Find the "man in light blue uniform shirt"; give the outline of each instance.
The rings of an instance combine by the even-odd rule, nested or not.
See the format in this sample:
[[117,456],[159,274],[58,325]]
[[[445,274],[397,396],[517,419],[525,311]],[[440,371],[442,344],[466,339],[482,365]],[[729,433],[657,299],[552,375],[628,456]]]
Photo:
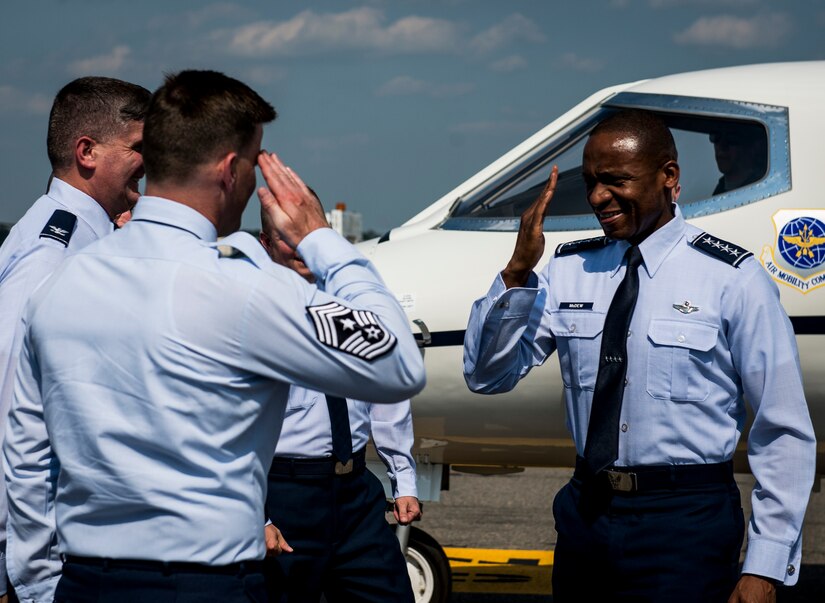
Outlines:
[[[215,71],[185,71],[168,76],[149,103],[144,132],[144,159],[148,185],[131,221],[122,229],[71,256],[33,296],[24,315],[26,330],[5,448],[7,482],[12,499],[26,502],[12,509],[10,521],[26,546],[14,562],[22,565],[38,560],[39,569],[30,588],[46,600],[59,576],[55,598],[62,601],[100,601],[259,600],[265,597],[262,568],[265,482],[291,383],[357,398],[368,392],[377,402],[395,402],[417,393],[424,385],[423,363],[403,312],[365,257],[329,228],[319,204],[296,174],[275,156],[259,152],[264,124],[275,119],[275,109],[244,84]],[[270,261],[256,240],[242,232],[220,241],[237,252],[229,256],[218,252],[217,237],[237,231],[245,206],[256,185],[256,161],[269,185],[257,191],[280,237],[299,250],[325,291]],[[371,327],[358,351],[342,350],[339,321],[354,314]]]
[[[414,600],[405,561],[394,533],[385,519],[385,494],[379,480],[365,468],[365,449],[371,434],[378,453],[387,468],[394,499],[393,512],[398,523],[408,524],[421,516],[416,485],[415,462],[410,453],[414,440],[410,400],[392,404],[376,404],[348,399],[343,410],[332,405],[344,405],[344,399],[328,398],[322,393],[293,385],[268,480],[267,513],[273,524],[266,526],[268,552],[285,553],[272,560],[268,578],[269,601],[287,603],[318,602],[323,594],[328,601],[401,602]],[[294,271],[309,282],[315,282],[315,277],[295,251],[279,238],[269,236],[272,229],[268,214],[262,212],[261,242],[273,261]],[[335,425],[333,417],[342,421]]]
[[[46,194],[39,198],[11,230],[0,250],[0,315],[4,317],[0,330],[0,435],[4,431],[6,419],[12,401],[14,380],[23,338],[21,318],[24,307],[32,292],[60,263],[67,255],[112,232],[114,221],[133,207],[138,198],[138,181],[143,175],[141,149],[143,120],[150,93],[145,88],[116,79],[101,77],[83,77],[68,83],[56,95],[50,114],[47,133],[47,147],[53,175]],[[4,483],[0,484],[0,602],[6,591],[6,527],[7,505]],[[9,578],[18,589],[27,579],[28,567],[9,567]]]
[[[554,600],[775,601],[775,584],[795,584],[800,568],[802,523],[813,479],[815,464],[815,439],[803,391],[794,331],[780,304],[777,288],[748,252],[687,224],[671,198],[679,178],[675,144],[663,121],[648,112],[628,111],[610,116],[593,130],[584,150],[583,172],[589,201],[607,236],[562,244],[538,276],[532,271],[543,253],[543,219],[558,176],[555,168],[543,193],[522,217],[515,253],[486,296],[474,303],[465,342],[464,376],[472,390],[485,393],[507,391],[556,350],[559,354],[569,428],[579,456],[574,479],[557,494],[553,509],[558,533],[553,580]],[[745,524],[730,462],[746,422],[745,398],[755,414],[749,437],[749,463],[755,477],[747,552],[740,578],[737,565]],[[609,310],[633,298],[619,338]],[[604,387],[613,364],[627,370],[612,393]],[[602,449],[610,452],[606,468],[594,462]]]

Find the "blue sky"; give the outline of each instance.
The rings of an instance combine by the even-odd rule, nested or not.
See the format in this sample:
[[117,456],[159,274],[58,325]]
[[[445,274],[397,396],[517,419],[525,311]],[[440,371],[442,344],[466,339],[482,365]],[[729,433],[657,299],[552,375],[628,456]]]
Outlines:
[[[276,107],[280,117],[265,130],[264,147],[276,151],[317,191],[327,208],[341,201],[363,214],[365,227],[381,232],[406,220],[587,95],[609,85],[683,71],[760,62],[825,59],[825,2],[818,0],[608,0],[553,2],[546,0],[369,0],[196,2],[188,0],[32,0],[7,4],[0,28],[0,222],[15,222],[44,190],[49,172],[45,149],[47,117],[53,95],[65,82],[82,75],[109,75],[156,88],[164,73],[185,68],[215,68],[247,82]],[[257,203],[254,197],[243,219],[245,228],[258,228]]]

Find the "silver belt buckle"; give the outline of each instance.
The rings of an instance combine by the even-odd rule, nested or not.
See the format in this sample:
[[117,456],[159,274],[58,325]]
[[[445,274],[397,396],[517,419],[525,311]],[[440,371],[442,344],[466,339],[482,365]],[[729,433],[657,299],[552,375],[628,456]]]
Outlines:
[[607,470],[606,472],[611,487],[614,491],[627,492],[635,491],[637,488],[637,483],[636,474],[631,472],[624,472]]
[[336,475],[343,475],[351,473],[353,470],[353,459],[349,459],[346,463],[336,462],[334,469]]

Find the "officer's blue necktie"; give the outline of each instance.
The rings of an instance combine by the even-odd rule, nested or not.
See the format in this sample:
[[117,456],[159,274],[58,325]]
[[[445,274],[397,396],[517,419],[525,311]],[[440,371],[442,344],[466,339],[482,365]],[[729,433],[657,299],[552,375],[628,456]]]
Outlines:
[[593,475],[611,465],[618,457],[618,441],[619,423],[627,366],[627,334],[637,299],[639,286],[638,267],[642,262],[642,255],[637,246],[632,246],[626,251],[627,267],[626,273],[615,294],[607,312],[602,337],[598,371],[591,409],[584,454],[588,467]]
[[345,399],[336,396],[326,395],[326,401],[330,417],[332,441],[332,450],[333,454],[340,462],[345,463],[352,457],[352,440],[348,412],[348,406]]

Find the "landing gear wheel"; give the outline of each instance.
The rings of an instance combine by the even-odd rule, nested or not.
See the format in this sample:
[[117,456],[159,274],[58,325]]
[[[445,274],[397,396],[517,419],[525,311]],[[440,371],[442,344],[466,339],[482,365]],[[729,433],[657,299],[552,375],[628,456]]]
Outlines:
[[434,539],[420,529],[413,527],[411,531],[406,555],[407,567],[412,585],[416,603],[446,603],[449,599],[451,591],[451,573],[448,560],[442,549]]

